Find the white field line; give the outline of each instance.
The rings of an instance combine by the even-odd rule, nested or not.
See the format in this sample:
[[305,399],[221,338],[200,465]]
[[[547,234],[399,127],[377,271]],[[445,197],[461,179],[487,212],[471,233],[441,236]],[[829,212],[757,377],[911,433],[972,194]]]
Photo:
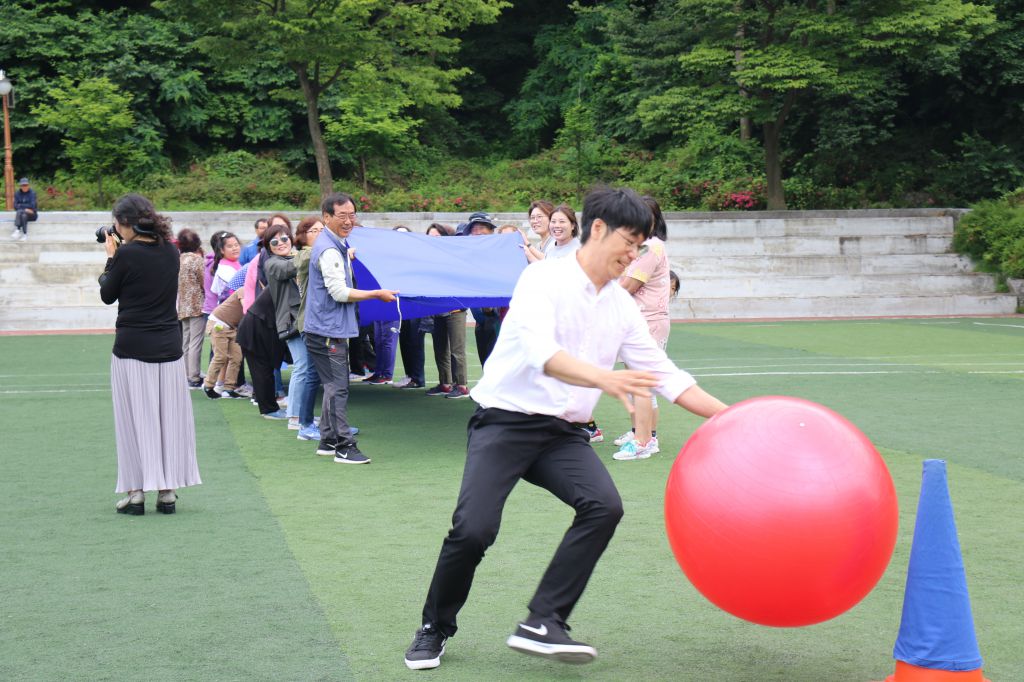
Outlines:
[[1020,329],[1024,329],[1024,325],[1009,324],[991,323],[986,323],[974,322],[973,324],[980,326],[988,326],[1007,327]]

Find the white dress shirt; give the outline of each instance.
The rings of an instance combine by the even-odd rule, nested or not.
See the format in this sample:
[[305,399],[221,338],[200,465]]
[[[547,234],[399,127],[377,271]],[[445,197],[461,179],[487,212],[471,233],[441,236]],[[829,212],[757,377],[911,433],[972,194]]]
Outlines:
[[655,390],[672,401],[697,382],[690,374],[677,368],[656,345],[635,302],[617,282],[609,282],[598,291],[580,266],[575,255],[567,258],[543,260],[530,265],[522,273],[516,286],[494,350],[486,362],[481,380],[471,392],[472,398],[483,407],[496,408],[523,413],[555,416],[574,423],[589,421],[601,394],[600,389],[570,385],[545,374],[544,366],[559,350],[602,369],[611,369],[619,357],[632,369],[647,371],[656,375],[660,382]]

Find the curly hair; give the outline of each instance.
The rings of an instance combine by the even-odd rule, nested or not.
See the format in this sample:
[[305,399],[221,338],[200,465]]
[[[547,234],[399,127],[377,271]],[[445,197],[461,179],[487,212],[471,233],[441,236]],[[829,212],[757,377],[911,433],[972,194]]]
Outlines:
[[173,236],[169,219],[157,213],[151,201],[140,194],[130,193],[119,198],[115,204],[112,212],[115,219],[119,224],[129,226],[139,234],[156,237],[160,242],[168,242],[172,240]]

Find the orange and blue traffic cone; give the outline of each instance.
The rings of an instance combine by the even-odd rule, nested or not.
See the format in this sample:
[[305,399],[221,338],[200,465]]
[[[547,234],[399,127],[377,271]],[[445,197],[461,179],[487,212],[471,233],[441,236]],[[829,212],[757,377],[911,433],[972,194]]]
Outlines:
[[932,459],[924,461],[921,491],[909,564],[901,622],[893,654],[896,661],[895,671],[885,682],[986,682],[982,672],[982,660],[976,637],[962,558],[947,481],[945,461]]

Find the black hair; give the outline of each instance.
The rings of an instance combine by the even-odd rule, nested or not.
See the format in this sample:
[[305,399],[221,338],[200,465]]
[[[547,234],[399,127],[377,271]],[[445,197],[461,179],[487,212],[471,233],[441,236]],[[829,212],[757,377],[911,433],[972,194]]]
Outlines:
[[155,237],[159,242],[170,242],[173,237],[169,219],[157,213],[151,201],[140,194],[130,193],[119,198],[115,204],[112,212],[115,219],[121,225],[129,226],[138,234]]
[[201,239],[197,233],[192,230],[186,228],[179,231],[177,238],[177,245],[180,253],[202,253]]
[[650,237],[652,229],[652,217],[651,210],[634,190],[627,188],[600,187],[591,191],[584,200],[582,214],[581,243],[586,243],[589,239],[593,221],[600,218],[612,232],[623,227],[636,236],[642,236],[644,240]]
[[670,297],[673,287],[675,290],[675,295],[679,295],[678,294],[680,287],[680,281],[678,275],[673,271],[669,271],[670,287]]
[[426,228],[425,233],[429,234],[431,229],[436,229],[443,236],[452,236],[454,231],[448,226],[440,223],[432,223]]
[[215,274],[223,255],[223,244],[229,239],[234,238],[238,242],[237,236],[230,232],[223,231],[216,234],[211,239],[211,245],[214,251],[214,258],[211,264],[210,273]]
[[667,241],[667,225],[659,205],[657,201],[649,195],[641,197],[651,210],[653,217],[653,227],[651,236],[659,239],[663,241]]
[[355,203],[352,197],[346,193],[338,192],[334,192],[324,197],[321,204],[321,213],[324,215],[334,215],[335,206],[343,205],[350,202],[355,208]]
[[289,241],[293,241],[292,233],[289,226],[279,224],[270,226],[266,229],[260,243],[261,247],[268,251],[271,249],[270,240],[278,236],[283,233],[289,237]]

